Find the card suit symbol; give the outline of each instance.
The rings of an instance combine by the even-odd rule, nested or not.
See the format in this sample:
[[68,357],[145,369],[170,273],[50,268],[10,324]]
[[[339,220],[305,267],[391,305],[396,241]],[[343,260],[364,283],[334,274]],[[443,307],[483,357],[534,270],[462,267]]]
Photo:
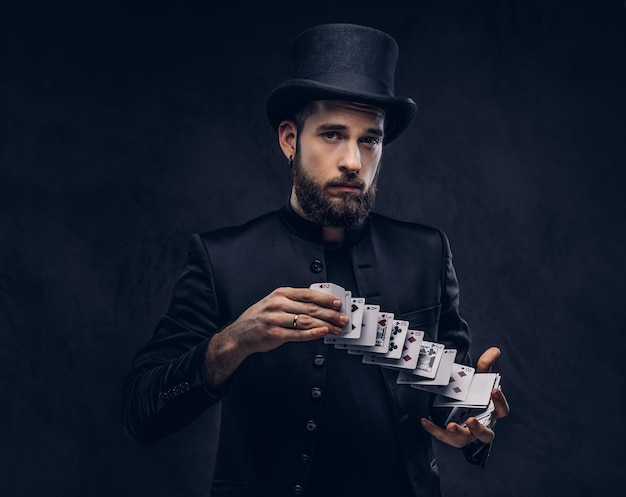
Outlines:
[[401,329],[396,325],[393,329],[393,335],[396,335],[401,332]]
[[352,304],[352,312],[354,312],[360,308],[355,304]]
[[412,343],[417,340],[416,339],[416,338],[412,336],[408,338],[408,341]]
[[353,330],[357,327],[353,324],[350,326],[352,326],[351,329]]
[[397,349],[399,347],[394,343],[390,343],[389,348],[390,353],[393,350]]
[[458,376],[463,377],[464,377],[468,374],[463,370],[462,370],[458,372]]
[[436,350],[432,348],[430,350],[429,348],[428,355],[432,355],[436,354]]
[[408,353],[406,356],[403,356],[403,359],[408,362],[409,361],[412,359],[410,355],[409,357]]
[[385,327],[386,325],[386,319],[383,319],[378,322],[378,323],[380,326]]
[[459,387],[454,387],[453,390],[455,393],[459,393],[463,390]]

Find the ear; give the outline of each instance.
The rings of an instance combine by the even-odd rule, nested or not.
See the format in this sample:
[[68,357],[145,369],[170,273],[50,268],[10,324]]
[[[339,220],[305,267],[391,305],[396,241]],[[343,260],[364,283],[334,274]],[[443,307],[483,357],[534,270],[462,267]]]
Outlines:
[[278,128],[278,136],[279,144],[284,154],[288,158],[294,158],[296,151],[297,128],[294,121],[290,119],[285,119],[280,124]]

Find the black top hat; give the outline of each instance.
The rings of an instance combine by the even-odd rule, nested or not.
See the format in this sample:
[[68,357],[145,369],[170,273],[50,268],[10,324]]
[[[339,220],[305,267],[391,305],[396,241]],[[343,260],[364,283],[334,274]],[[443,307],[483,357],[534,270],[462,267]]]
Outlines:
[[296,38],[293,49],[294,67],[294,78],[284,82],[273,90],[268,97],[266,109],[270,123],[275,130],[282,120],[289,117],[303,105],[314,100],[343,100],[368,104],[385,110],[386,114],[384,140],[386,144],[398,137],[410,123],[416,112],[416,103],[410,98],[394,96],[394,78],[399,51],[397,43],[391,36],[376,29],[359,25],[338,23],[320,25],[306,30]]

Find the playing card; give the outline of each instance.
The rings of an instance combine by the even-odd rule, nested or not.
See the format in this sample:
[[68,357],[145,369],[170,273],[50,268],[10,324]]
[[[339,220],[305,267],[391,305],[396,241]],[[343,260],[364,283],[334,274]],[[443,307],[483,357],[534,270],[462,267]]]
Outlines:
[[438,370],[438,367],[444,352],[445,346],[442,344],[429,341],[422,341],[420,348],[420,352],[417,367],[412,373],[430,379],[434,379]]
[[[356,339],[360,338],[362,330],[362,326],[365,304],[365,298],[351,298],[351,307],[350,324],[351,330],[338,336],[332,335],[325,336],[324,343],[334,343],[337,348],[347,348],[348,343],[355,343]],[[344,344],[346,347],[337,347],[338,344]]]
[[393,313],[385,312],[379,312],[376,324],[376,329],[375,342],[373,346],[364,346],[350,345],[348,349],[349,353],[363,354],[364,352],[381,354],[387,352],[389,345],[391,330],[393,323]]
[[385,358],[397,359],[401,356],[408,330],[409,322],[401,320],[394,320],[389,337],[389,344],[386,352],[384,355]]
[[379,354],[368,352],[368,359],[363,361],[364,362],[376,364],[385,364],[390,361],[386,361],[378,362],[378,359],[399,359],[401,355],[408,330],[409,321],[393,320],[391,329],[389,333],[389,344],[387,350]]
[[378,315],[380,311],[380,305],[366,304],[363,307],[363,311],[361,325],[361,332],[359,338],[350,340],[349,344],[342,341],[335,344],[335,348],[346,348],[356,346],[367,348],[375,345],[376,337]]
[[437,391],[434,387],[443,386],[448,384],[450,380],[452,369],[457,352],[456,349],[444,349],[440,361],[435,378],[431,379],[416,375],[414,370],[410,372],[403,372],[398,377],[397,383],[412,384],[414,388],[422,389],[433,392]]
[[[431,387],[425,386],[422,389],[437,393],[440,402],[455,400],[465,400],[468,394],[469,390],[475,371],[476,370],[472,367],[454,363],[452,368],[449,383],[444,386]],[[448,397],[448,399],[443,399],[443,397]]]
[[[463,427],[467,427],[466,421],[470,417],[474,417],[484,426],[489,426],[491,422],[495,408],[493,403],[491,400],[486,408],[477,408],[475,409],[463,407],[456,407],[452,408],[452,412],[449,417],[451,421],[455,422]],[[459,411],[463,410],[467,410],[470,412],[464,412],[457,416],[456,415],[457,410]]]
[[[433,407],[456,407],[483,408],[487,407],[490,401],[491,391],[499,385],[499,373],[477,373],[473,375],[465,396],[462,399],[460,393],[455,397],[450,398],[450,390],[440,392],[435,399],[433,403]],[[448,387],[441,387],[444,389]]]
[[336,284],[328,282],[324,282],[320,283],[314,283],[310,285],[310,288],[324,293],[332,295],[337,299],[341,300],[342,304],[340,311],[348,316],[349,320],[347,324],[343,327],[342,334],[351,331],[351,325],[350,321],[351,315],[351,292]]
[[403,349],[400,359],[397,360],[396,367],[408,370],[412,370],[416,368],[419,356],[420,346],[424,336],[424,332],[420,330],[408,330]]
[[407,334],[400,357],[396,359],[386,357],[376,354],[364,354],[363,360],[362,362],[370,364],[376,364],[396,369],[405,369],[410,370],[415,368],[419,354],[419,346],[424,335],[424,331],[412,330],[407,330]]
[[346,300],[346,290],[339,285],[333,283],[327,282],[320,283],[314,283],[310,285],[311,289],[335,296],[338,299],[342,301],[342,306],[341,311],[346,313],[347,309]]

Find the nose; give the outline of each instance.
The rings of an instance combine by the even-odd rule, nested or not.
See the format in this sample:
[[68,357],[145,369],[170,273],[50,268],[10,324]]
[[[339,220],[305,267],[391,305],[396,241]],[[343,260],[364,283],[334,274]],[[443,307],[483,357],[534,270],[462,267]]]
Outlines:
[[361,158],[360,151],[358,145],[347,142],[343,148],[343,153],[340,160],[339,168],[343,171],[349,173],[357,173],[361,168]]

